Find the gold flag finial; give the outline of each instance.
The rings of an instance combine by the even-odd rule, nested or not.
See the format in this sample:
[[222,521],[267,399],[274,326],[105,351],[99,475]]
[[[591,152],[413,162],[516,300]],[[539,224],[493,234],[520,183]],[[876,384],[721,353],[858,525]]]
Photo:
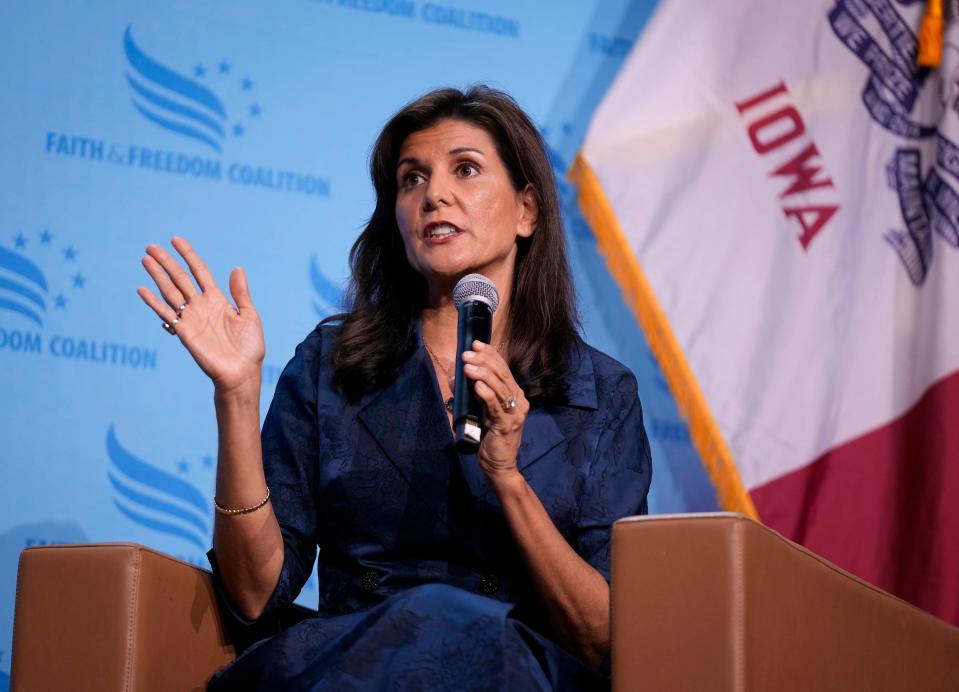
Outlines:
[[917,61],[920,66],[929,67],[939,67],[942,59],[943,35],[943,19],[942,0],[928,0],[925,14],[920,29],[918,45],[919,49]]

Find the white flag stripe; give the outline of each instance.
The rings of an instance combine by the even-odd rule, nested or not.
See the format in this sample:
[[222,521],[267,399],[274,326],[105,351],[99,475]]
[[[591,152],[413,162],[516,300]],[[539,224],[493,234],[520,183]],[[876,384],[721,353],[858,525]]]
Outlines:
[[[708,4],[673,0],[662,3],[594,118],[582,150],[650,284],[747,487],[753,487],[807,464],[827,451],[902,414],[933,383],[959,366],[959,250],[936,235],[931,267],[921,286],[916,286],[885,235],[905,229],[899,195],[889,184],[889,164],[899,148],[916,149],[921,161],[920,178],[935,161],[936,140],[898,138],[871,118],[861,96],[872,72],[839,38],[827,16],[840,3],[732,0]],[[935,125],[942,109],[938,76],[927,81],[911,119]],[[784,195],[802,172],[796,161],[820,170],[805,182],[833,183]],[[893,52],[878,21],[868,12],[861,22],[888,54]],[[783,83],[786,90],[740,112],[735,105]],[[946,135],[959,133],[957,114],[951,111],[939,129]],[[917,27],[920,8],[895,6],[910,26]],[[959,62],[959,51],[947,51],[942,74],[951,75]],[[809,233],[824,211],[834,206],[839,210],[817,231]],[[791,128],[803,133],[762,152]],[[800,159],[813,146],[815,157]]]

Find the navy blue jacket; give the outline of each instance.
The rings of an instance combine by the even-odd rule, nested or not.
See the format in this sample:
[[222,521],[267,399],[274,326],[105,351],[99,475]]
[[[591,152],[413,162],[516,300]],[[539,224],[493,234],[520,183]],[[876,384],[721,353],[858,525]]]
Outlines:
[[[368,612],[423,584],[445,584],[506,608],[502,611],[548,640],[551,631],[497,500],[473,456],[457,454],[433,367],[421,340],[390,385],[351,403],[332,387],[330,356],[336,327],[320,326],[307,337],[281,375],[262,433],[265,472],[285,546],[285,564],[263,618],[279,605],[292,602],[309,576],[319,547],[319,619]],[[651,474],[650,455],[635,378],[625,367],[584,343],[577,342],[568,379],[568,404],[551,408],[533,408],[526,421],[517,463],[562,535],[584,560],[609,579],[611,523],[621,517],[645,513]]]

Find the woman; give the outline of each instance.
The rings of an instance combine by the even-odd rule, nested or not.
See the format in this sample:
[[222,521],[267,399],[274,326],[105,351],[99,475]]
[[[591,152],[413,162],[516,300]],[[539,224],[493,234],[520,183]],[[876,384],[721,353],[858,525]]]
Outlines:
[[[554,181],[542,141],[529,119],[508,95],[483,87],[434,91],[409,104],[388,122],[373,148],[371,170],[377,201],[371,220],[352,248],[348,312],[323,322],[300,345],[280,379],[260,438],[258,408],[264,337],[241,268],[229,276],[235,307],[217,288],[203,262],[184,239],[172,240],[200,287],[166,251],[151,244],[143,261],[163,298],[142,287],[137,291],[213,380],[219,434],[214,541],[210,557],[218,585],[238,622],[253,624],[295,598],[319,555],[319,614],[248,650],[211,680],[210,689],[518,689],[601,689],[608,687],[610,523],[621,516],[645,513],[651,466],[635,379],[624,367],[583,343],[577,335],[574,302]],[[460,455],[454,450],[448,401],[452,394],[458,316],[449,296],[455,281],[473,271],[489,277],[501,294],[489,345],[478,342],[461,357],[486,410],[486,429],[476,455]]]

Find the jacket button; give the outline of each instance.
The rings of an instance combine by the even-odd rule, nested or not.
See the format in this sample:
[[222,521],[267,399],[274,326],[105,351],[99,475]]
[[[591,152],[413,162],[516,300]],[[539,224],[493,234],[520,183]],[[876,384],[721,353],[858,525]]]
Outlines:
[[494,575],[486,574],[481,577],[478,585],[478,589],[481,594],[489,596],[496,593],[499,589],[499,583],[498,578]]
[[370,570],[365,572],[364,572],[361,578],[361,587],[368,592],[373,592],[380,586],[380,577],[376,571]]

